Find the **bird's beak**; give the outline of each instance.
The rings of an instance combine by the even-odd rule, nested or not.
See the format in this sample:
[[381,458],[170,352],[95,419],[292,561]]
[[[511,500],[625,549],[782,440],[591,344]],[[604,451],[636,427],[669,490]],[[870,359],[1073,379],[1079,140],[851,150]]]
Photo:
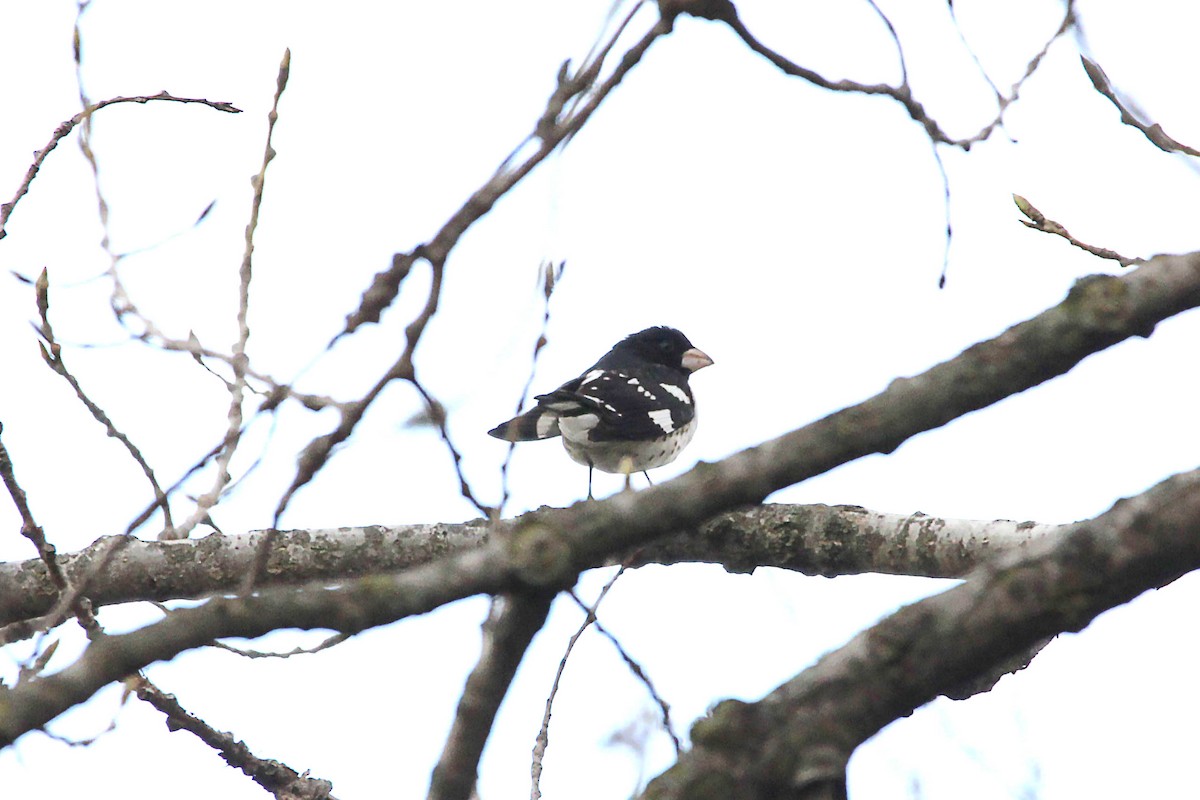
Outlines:
[[714,363],[712,359],[702,351],[694,347],[684,352],[682,359],[682,367],[690,373],[711,365]]

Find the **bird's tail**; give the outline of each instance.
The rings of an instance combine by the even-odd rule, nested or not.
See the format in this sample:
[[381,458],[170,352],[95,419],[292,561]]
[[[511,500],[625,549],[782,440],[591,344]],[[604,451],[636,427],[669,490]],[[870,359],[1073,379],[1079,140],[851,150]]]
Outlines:
[[499,425],[488,432],[490,436],[510,442],[540,440],[560,435],[558,420],[558,415],[542,407],[536,407]]

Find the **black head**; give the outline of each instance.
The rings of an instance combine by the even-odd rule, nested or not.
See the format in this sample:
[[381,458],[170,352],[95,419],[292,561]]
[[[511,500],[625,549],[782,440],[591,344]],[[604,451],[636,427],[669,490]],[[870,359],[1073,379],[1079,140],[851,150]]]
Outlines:
[[688,373],[712,364],[712,359],[695,347],[683,333],[676,329],[664,326],[655,326],[630,335],[614,346],[612,353],[633,352],[645,360],[675,369],[682,369]]

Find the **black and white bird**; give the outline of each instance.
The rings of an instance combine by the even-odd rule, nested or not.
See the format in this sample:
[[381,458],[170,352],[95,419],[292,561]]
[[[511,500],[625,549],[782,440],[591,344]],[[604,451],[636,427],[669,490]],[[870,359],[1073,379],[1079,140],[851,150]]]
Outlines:
[[626,475],[647,470],[669,464],[692,439],[696,424],[695,400],[689,384],[690,374],[714,362],[675,328],[658,326],[642,330],[623,339],[580,376],[563,384],[556,390],[536,397],[536,406],[489,431],[492,437],[512,442],[546,439],[561,435],[565,449],[574,461],[589,467],[588,498],[592,498],[592,469]]

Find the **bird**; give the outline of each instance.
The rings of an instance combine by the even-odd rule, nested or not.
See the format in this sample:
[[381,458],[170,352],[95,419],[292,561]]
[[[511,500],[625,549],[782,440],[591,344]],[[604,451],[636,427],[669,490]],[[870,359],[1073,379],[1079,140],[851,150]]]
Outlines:
[[548,393],[536,396],[536,406],[488,431],[490,436],[510,442],[541,440],[561,436],[566,452],[574,461],[588,467],[588,499],[592,499],[592,470],[625,475],[628,488],[630,474],[641,471],[649,482],[648,470],[669,464],[692,439],[696,425],[696,403],[688,381],[691,373],[715,363],[707,354],[695,347],[683,333],[672,327],[656,326],[626,336],[579,376]]

